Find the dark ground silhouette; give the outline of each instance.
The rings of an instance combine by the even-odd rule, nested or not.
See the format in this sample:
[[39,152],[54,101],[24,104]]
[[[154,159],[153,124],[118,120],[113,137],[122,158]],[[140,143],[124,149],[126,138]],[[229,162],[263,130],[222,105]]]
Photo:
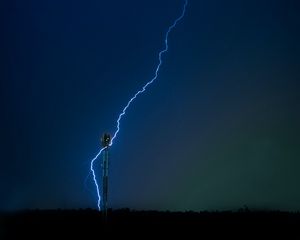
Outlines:
[[147,211],[134,211],[127,209],[108,211],[107,219],[98,211],[89,209],[81,210],[36,210],[24,211],[13,213],[2,213],[0,219],[0,239],[11,239],[32,237],[36,237],[42,239],[46,237],[61,237],[98,236],[100,238],[107,235],[118,235],[137,234],[142,238],[152,234],[156,234],[162,232],[169,235],[173,235],[178,233],[204,235],[202,234],[219,235],[224,236],[228,234],[240,235],[241,239],[250,234],[263,231],[265,234],[270,235],[279,233],[290,234],[295,230],[300,230],[300,213],[295,213],[276,211],[250,211],[246,208],[238,211],[214,212],[169,212]]

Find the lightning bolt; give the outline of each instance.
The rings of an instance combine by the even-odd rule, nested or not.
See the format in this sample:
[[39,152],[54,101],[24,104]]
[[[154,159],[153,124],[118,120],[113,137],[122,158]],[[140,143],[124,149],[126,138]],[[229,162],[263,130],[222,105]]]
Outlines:
[[[111,140],[110,146],[112,146],[120,130],[120,123],[127,110],[130,106],[133,101],[141,94],[145,92],[149,85],[150,85],[158,78],[159,72],[160,69],[163,62],[162,60],[162,56],[167,52],[168,52],[169,47],[168,42],[170,32],[172,31],[183,18],[185,16],[186,10],[188,4],[188,0],[185,0],[181,14],[168,29],[165,36],[165,45],[164,49],[160,51],[158,55],[159,61],[155,71],[154,77],[143,86],[141,90],[140,90],[130,99],[125,107],[124,107],[117,120],[117,129]],[[94,168],[94,163],[105,149],[105,147],[103,147],[91,161],[90,168],[91,171],[93,176],[93,180],[96,188],[98,198],[98,202],[97,205],[100,212],[101,209],[100,205],[101,199],[100,192]]]

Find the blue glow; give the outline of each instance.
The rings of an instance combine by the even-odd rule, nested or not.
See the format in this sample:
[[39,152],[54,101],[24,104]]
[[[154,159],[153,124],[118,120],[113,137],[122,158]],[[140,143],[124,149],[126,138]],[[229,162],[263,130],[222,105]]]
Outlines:
[[[120,130],[120,122],[123,117],[126,113],[126,111],[134,100],[141,94],[146,91],[147,87],[153,83],[158,77],[159,71],[162,64],[162,55],[167,52],[169,48],[168,43],[168,41],[169,35],[173,28],[175,28],[179,21],[184,17],[186,10],[187,5],[189,0],[185,0],[185,2],[183,8],[182,13],[174,22],[168,29],[165,36],[165,48],[159,52],[159,63],[157,66],[154,77],[142,87],[142,89],[137,92],[128,102],[126,106],[123,109],[117,120],[117,129],[114,135],[111,140],[110,146],[112,146],[114,141],[118,134]],[[105,148],[105,147],[101,149],[100,150],[96,156],[92,159],[90,168],[93,175],[93,179],[96,187],[98,198],[98,206],[99,212],[101,209],[100,205],[101,199],[100,192],[95,172],[93,167],[94,165],[95,160],[99,157]]]

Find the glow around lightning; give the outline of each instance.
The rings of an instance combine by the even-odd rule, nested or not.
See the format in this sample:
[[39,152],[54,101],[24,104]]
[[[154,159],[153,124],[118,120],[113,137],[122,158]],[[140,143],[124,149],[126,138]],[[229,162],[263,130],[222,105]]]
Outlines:
[[[164,49],[160,51],[158,55],[159,61],[155,71],[154,77],[148,82],[130,99],[125,107],[124,107],[117,120],[117,129],[111,140],[110,146],[112,146],[120,130],[120,123],[127,110],[137,97],[141,94],[145,92],[149,85],[150,85],[158,78],[159,72],[160,69],[163,62],[162,59],[163,54],[164,54],[168,51],[169,47],[168,42],[170,32],[175,28],[178,23],[182,20],[185,15],[186,9],[189,0],[185,0],[181,14],[168,29],[165,36],[165,44]],[[92,173],[93,177],[93,180],[95,184],[98,198],[98,203],[97,203],[99,211],[101,210],[100,203],[101,203],[101,199],[99,187],[96,176],[94,168],[94,163],[98,158],[101,154],[105,148],[105,147],[101,149],[100,150],[96,156],[91,160],[90,169]]]

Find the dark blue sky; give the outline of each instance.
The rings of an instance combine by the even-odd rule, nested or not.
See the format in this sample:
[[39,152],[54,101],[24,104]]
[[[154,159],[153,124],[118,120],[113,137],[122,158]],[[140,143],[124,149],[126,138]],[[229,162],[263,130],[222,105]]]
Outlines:
[[[131,107],[122,121],[121,131],[111,150],[110,179],[110,205],[115,208],[121,207],[181,210],[232,209],[247,205],[254,208],[278,208],[286,210],[300,210],[299,172],[300,168],[299,114],[300,48],[300,3],[295,0],[254,0],[202,1],[190,0],[185,19],[170,35],[168,54],[164,56],[159,78]],[[97,0],[75,1],[9,0],[0,2],[1,19],[0,60],[1,64],[0,87],[1,109],[0,208],[6,210],[29,208],[55,208],[96,207],[97,198],[91,178],[84,184],[89,168],[90,161],[99,150],[101,134],[106,131],[114,133],[118,115],[127,102],[153,75],[158,61],[157,54],[163,47],[164,34],[168,27],[181,12],[183,0],[107,1]]]

